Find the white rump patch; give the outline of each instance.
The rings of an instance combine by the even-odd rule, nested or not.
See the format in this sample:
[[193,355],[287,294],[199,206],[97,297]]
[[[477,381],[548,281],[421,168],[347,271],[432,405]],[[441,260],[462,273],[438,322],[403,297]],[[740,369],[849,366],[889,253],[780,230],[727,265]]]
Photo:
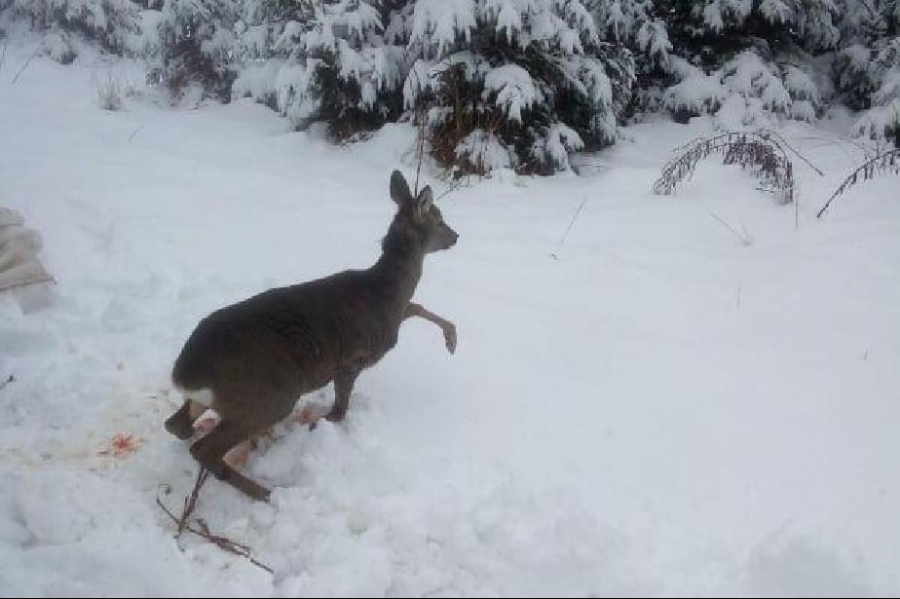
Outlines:
[[208,388],[204,388],[195,390],[190,389],[186,389],[176,386],[176,388],[186,400],[190,400],[207,408],[212,408],[212,404],[214,399],[214,395],[212,390]]

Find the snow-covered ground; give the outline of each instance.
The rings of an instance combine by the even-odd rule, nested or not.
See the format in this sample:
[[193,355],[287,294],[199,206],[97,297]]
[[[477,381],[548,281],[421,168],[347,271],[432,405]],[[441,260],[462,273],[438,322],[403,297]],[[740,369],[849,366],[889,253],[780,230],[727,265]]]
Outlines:
[[[15,377],[0,393],[0,596],[362,596],[855,596],[900,594],[900,211],[896,176],[859,184],[837,200],[822,220],[814,217],[836,184],[862,160],[861,148],[838,135],[843,120],[819,128],[794,124],[781,129],[787,140],[827,174],[824,178],[796,159],[800,205],[779,206],[744,172],[709,158],[672,198],[649,191],[673,147],[711,130],[705,121],[684,126],[662,121],[631,127],[617,146],[583,160],[583,174],[521,179],[507,172],[452,192],[438,201],[447,220],[462,236],[455,249],[428,257],[417,300],[457,323],[460,347],[450,356],[436,327],[418,319],[404,323],[397,347],[357,381],[347,421],[314,429],[286,425],[250,459],[249,474],[275,489],[270,504],[255,503],[216,480],[206,483],[197,512],[215,532],[247,545],[274,575],[191,534],[174,539],[174,526],[156,505],[157,495],[178,514],[197,472],[186,446],[164,431],[161,423],[179,405],[168,378],[172,362],[197,321],[212,310],[260,291],[374,263],[394,207],[388,195],[388,176],[395,167],[414,177],[411,128],[391,125],[363,144],[336,148],[314,133],[291,133],[287,121],[253,102],[169,108],[143,87],[139,68],[123,62],[80,61],[69,68],[37,57],[12,81],[32,49],[11,45],[0,71],[0,204],[17,210],[44,236],[43,261],[58,280],[50,293],[0,294],[0,378]],[[99,109],[96,90],[111,76],[136,89],[117,113]],[[112,451],[115,436],[131,436],[134,451]],[[422,176],[440,195],[448,186],[426,168]],[[330,390],[311,399],[328,403]]]

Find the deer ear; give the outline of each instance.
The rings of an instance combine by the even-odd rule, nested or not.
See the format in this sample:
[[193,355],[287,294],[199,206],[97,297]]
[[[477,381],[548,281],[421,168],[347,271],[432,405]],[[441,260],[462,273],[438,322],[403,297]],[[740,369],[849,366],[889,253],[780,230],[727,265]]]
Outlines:
[[424,216],[430,209],[433,203],[433,193],[430,186],[426,186],[420,193],[416,201],[416,207],[419,214]]
[[394,170],[390,179],[390,196],[400,207],[412,200],[412,195],[405,179],[399,170]]

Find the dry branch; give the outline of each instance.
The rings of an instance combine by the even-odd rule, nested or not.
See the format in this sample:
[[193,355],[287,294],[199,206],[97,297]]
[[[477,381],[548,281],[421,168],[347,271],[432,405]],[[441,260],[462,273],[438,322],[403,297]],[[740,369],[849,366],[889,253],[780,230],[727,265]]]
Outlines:
[[851,173],[838,187],[817,214],[817,218],[821,217],[833,201],[845,191],[860,181],[868,180],[873,178],[877,175],[891,173],[900,175],[900,148],[886,152],[867,161]]
[[9,43],[8,39],[4,44],[3,47],[2,53],[0,53],[0,70],[2,70],[4,62],[5,62],[6,55]]
[[[156,503],[162,510],[177,526],[176,537],[186,530],[207,540],[228,552],[245,558],[256,566],[274,574],[274,569],[252,557],[250,547],[236,542],[223,536],[213,534],[204,520],[199,518],[197,520],[198,529],[191,526],[189,522],[193,513],[196,509],[199,493],[209,474],[209,470],[201,466],[193,490],[185,499],[183,512],[180,518],[175,516],[165,505],[157,494]],[[166,493],[170,488],[165,485]]]
[[22,66],[16,73],[12,80],[12,84],[17,83],[18,79],[30,64],[37,56],[41,49],[40,43]]

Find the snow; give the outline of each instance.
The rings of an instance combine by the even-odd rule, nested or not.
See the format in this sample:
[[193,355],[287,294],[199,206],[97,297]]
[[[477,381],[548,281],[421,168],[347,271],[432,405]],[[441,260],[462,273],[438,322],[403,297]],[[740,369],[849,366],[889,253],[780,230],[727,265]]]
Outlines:
[[900,100],[900,66],[888,70],[883,77],[882,82],[880,87],[873,96],[874,103],[883,105],[889,103],[893,100]]
[[791,105],[791,98],[781,79],[773,73],[757,54],[751,51],[744,51],[728,62],[724,67],[725,75],[723,82],[730,91],[737,93],[747,98],[759,98],[764,107],[774,112],[786,112]]
[[875,106],[863,113],[854,126],[854,133],[860,136],[867,136],[875,139],[882,135],[889,130],[895,130],[900,124],[900,98],[894,98],[888,104],[881,106]]
[[791,7],[782,0],[763,0],[760,5],[759,10],[766,19],[772,23],[790,23],[793,16],[793,11]]
[[483,99],[488,101],[492,94],[496,94],[495,104],[502,109],[508,119],[521,123],[522,121],[521,112],[532,108],[533,104],[543,102],[543,95],[528,72],[523,68],[514,64],[505,64],[488,71],[484,79]]
[[496,30],[501,33],[505,30],[508,42],[512,44],[514,38],[522,29],[522,24],[519,12],[508,3],[504,3],[497,13],[497,19]]
[[[779,133],[827,174],[823,178],[797,159],[800,203],[780,207],[746,174],[708,159],[674,196],[654,196],[649,189],[673,148],[712,130],[708,117],[684,126],[654,120],[626,129],[624,138],[602,154],[582,158],[584,176],[521,178],[504,169],[438,199],[444,217],[462,236],[454,249],[428,257],[416,300],[458,325],[459,347],[450,356],[437,329],[422,320],[404,323],[397,347],[357,381],[346,422],[307,429],[286,424],[251,457],[247,473],[275,489],[270,504],[253,503],[217,480],[207,482],[197,510],[214,532],[249,546],[274,575],[195,536],[174,537],[174,526],[156,505],[157,497],[177,512],[197,473],[186,445],[164,432],[162,422],[178,405],[168,377],[172,362],[197,321],[212,310],[265,289],[373,263],[393,210],[387,178],[394,167],[413,177],[415,130],[409,125],[390,125],[364,143],[342,148],[325,142],[318,128],[292,133],[290,121],[249,100],[178,108],[156,100],[134,65],[81,56],[68,68],[38,56],[11,82],[33,48],[11,44],[0,72],[0,204],[20,212],[43,237],[42,260],[58,281],[36,305],[15,294],[0,295],[0,382],[0,441],[0,591],[8,596],[896,596],[900,555],[899,403],[900,293],[897,178],[881,177],[850,188],[819,221],[814,213],[864,154],[838,131],[848,122],[789,123]],[[112,71],[135,88],[118,112],[97,108],[97,74]],[[439,195],[449,187],[426,164],[420,177]],[[111,451],[115,436],[131,436],[134,451]],[[327,404],[331,390],[310,398]]]
[[789,65],[785,67],[784,80],[784,84],[786,88],[790,93],[795,102],[799,99],[804,100],[810,100],[821,105],[821,100],[818,88],[812,78],[808,73],[793,65]]
[[585,144],[576,131],[561,123],[557,122],[550,125],[545,136],[533,145],[532,154],[538,158],[544,158],[551,163],[568,169],[570,165],[569,158],[572,152],[582,149]]
[[466,159],[478,168],[478,172],[484,172],[508,168],[512,166],[514,158],[493,134],[480,129],[475,129],[460,141],[455,150],[457,157]]
[[428,58],[438,57],[454,48],[459,37],[467,42],[471,39],[472,31],[476,29],[475,10],[476,6],[473,0],[423,0],[415,4],[409,43],[409,47],[422,46],[424,55]]
[[810,74],[797,66],[787,65],[780,74],[766,63],[753,51],[745,50],[729,61],[720,69],[708,75],[682,58],[673,58],[670,62],[673,73],[682,81],[667,88],[664,97],[665,106],[672,111],[685,110],[695,113],[715,113],[718,121],[726,128],[738,128],[752,124],[763,125],[776,120],[780,116],[811,122],[815,120],[817,112],[822,106],[822,96],[816,83]]
[[658,21],[645,21],[640,27],[636,35],[638,47],[640,48],[660,64],[664,65],[668,62],[669,53],[674,48],[668,38],[668,34],[664,24]]
[[719,73],[708,75],[701,70],[682,59],[676,57],[671,60],[674,69],[682,79],[679,83],[669,86],[665,92],[665,105],[674,112],[679,109],[686,109],[692,112],[703,113],[717,110],[729,98],[728,91],[721,81],[721,77]]

